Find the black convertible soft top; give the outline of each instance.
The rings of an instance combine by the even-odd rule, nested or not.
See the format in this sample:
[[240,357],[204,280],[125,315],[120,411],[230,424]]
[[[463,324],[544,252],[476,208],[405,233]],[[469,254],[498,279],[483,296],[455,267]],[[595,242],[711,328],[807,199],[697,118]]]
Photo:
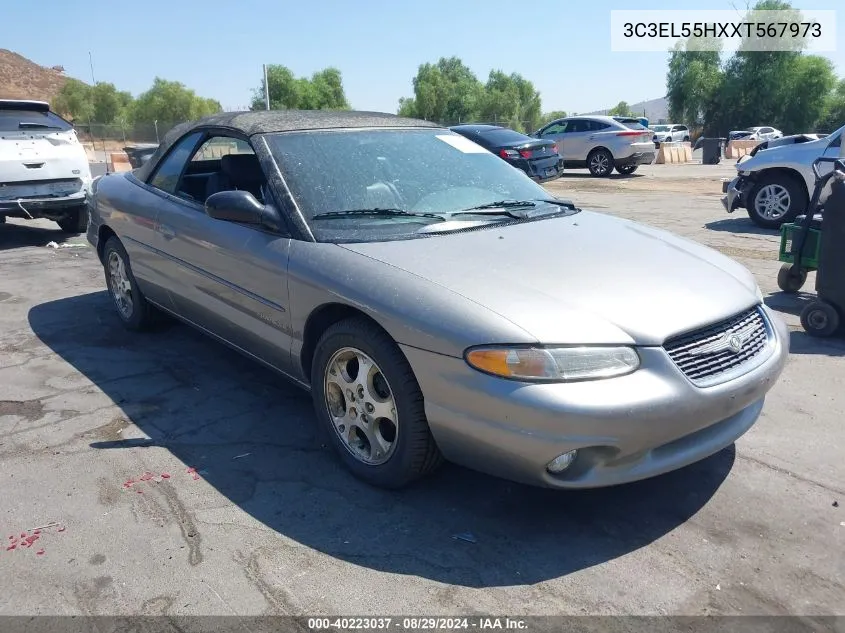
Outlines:
[[149,161],[136,170],[137,177],[142,180],[146,179],[160,159],[168,150],[172,144],[191,130],[198,127],[213,127],[231,129],[247,136],[267,133],[352,128],[440,127],[436,123],[384,113],[361,111],[299,110],[271,110],[221,113],[178,125],[168,132],[159,147]]

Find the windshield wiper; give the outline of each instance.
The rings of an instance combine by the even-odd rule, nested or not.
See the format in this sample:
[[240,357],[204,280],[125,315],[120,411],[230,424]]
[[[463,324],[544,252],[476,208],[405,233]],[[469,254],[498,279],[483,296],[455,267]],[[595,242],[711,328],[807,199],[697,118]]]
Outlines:
[[[502,215],[517,219],[522,219],[544,215],[549,215],[545,213],[533,213],[530,211],[523,213],[515,212],[515,209],[532,209],[540,203],[546,203],[569,207],[574,206],[571,201],[554,199],[535,199],[533,200],[505,200],[483,204],[447,214],[447,217],[452,217],[464,215]],[[560,212],[554,211],[555,214]]]
[[366,208],[362,209],[353,209],[347,210],[326,212],[318,214],[312,217],[311,220],[328,219],[353,216],[371,216],[394,217],[418,217],[436,219],[442,222],[445,218],[441,215],[430,213],[424,213],[412,212],[396,208]]
[[29,128],[48,129],[60,129],[60,128],[46,124],[34,122],[19,122],[18,125],[19,129]]

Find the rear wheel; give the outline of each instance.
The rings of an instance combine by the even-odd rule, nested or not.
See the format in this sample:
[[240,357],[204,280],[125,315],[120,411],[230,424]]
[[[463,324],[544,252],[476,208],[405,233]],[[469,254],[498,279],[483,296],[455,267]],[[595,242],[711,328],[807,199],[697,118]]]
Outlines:
[[103,263],[107,286],[119,316],[123,324],[127,329],[139,331],[149,329],[153,323],[154,315],[153,308],[146,300],[140,290],[131,269],[128,256],[122,244],[117,237],[112,237],[107,240],[103,252]]
[[789,293],[795,293],[799,291],[805,283],[807,276],[807,270],[799,267],[793,264],[784,263],[779,270],[777,278],[778,287],[783,291]]
[[628,175],[633,173],[638,169],[638,165],[635,164],[631,165],[618,166],[616,167],[617,171],[621,174]]
[[791,221],[798,215],[807,209],[807,196],[802,186],[795,177],[785,174],[774,173],[772,174],[763,174],[755,184],[750,189],[746,205],[749,216],[754,223],[763,228],[776,229],[783,224]]
[[80,207],[70,212],[66,217],[61,220],[58,220],[57,223],[64,232],[73,233],[82,233],[87,231],[88,223],[88,211],[86,207]]
[[593,176],[600,177],[606,177],[610,176],[614,168],[612,155],[607,149],[595,149],[587,156],[587,165],[590,172]]
[[840,323],[840,317],[836,309],[831,305],[822,301],[813,301],[804,308],[801,313],[800,318],[802,326],[809,335],[816,337],[828,337],[832,335],[839,329]]
[[386,488],[400,488],[427,474],[439,465],[442,459],[426,420],[422,393],[410,366],[393,340],[380,328],[364,319],[352,318],[335,324],[324,333],[316,347],[311,375],[312,398],[318,421],[344,464],[357,477],[373,485]]

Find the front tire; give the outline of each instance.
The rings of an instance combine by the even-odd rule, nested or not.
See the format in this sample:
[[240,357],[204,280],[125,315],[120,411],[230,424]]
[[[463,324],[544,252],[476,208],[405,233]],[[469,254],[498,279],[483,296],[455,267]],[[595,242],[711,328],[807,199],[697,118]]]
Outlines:
[[803,286],[806,280],[808,274],[807,270],[799,267],[793,264],[784,263],[779,270],[777,277],[778,286],[783,292],[790,293],[797,293]]
[[56,222],[64,232],[77,234],[86,232],[88,227],[88,222],[89,216],[87,207],[81,207],[70,212],[65,218]]
[[395,342],[382,329],[362,318],[351,318],[332,325],[321,337],[317,345],[312,365],[311,382],[313,403],[319,424],[344,464],[355,476],[374,486],[393,489],[403,487],[431,472],[441,463],[442,459],[426,420],[422,393],[410,366]]
[[587,156],[587,166],[592,176],[599,177],[610,177],[614,168],[613,157],[609,151],[605,149],[595,149]]
[[763,174],[755,184],[750,189],[746,205],[749,216],[756,225],[768,229],[778,229],[782,224],[790,222],[807,208],[807,196],[801,184],[796,178],[783,174]]
[[147,330],[152,326],[154,318],[153,309],[141,292],[135,279],[130,266],[128,255],[119,239],[113,236],[106,241],[103,252],[103,264],[107,287],[119,317],[124,326],[129,330],[140,331]]
[[633,173],[638,169],[638,165],[634,164],[635,165],[631,165],[617,166],[616,168],[619,173],[625,175],[629,175]]

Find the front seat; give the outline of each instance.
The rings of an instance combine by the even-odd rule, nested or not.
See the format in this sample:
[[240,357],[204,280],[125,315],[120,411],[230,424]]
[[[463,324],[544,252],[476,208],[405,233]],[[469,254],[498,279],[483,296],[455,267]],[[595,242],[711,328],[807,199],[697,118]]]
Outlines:
[[236,190],[250,191],[259,201],[263,201],[262,186],[265,181],[258,158],[253,154],[228,154],[221,157],[221,167],[219,172],[208,179],[206,197],[221,191]]

